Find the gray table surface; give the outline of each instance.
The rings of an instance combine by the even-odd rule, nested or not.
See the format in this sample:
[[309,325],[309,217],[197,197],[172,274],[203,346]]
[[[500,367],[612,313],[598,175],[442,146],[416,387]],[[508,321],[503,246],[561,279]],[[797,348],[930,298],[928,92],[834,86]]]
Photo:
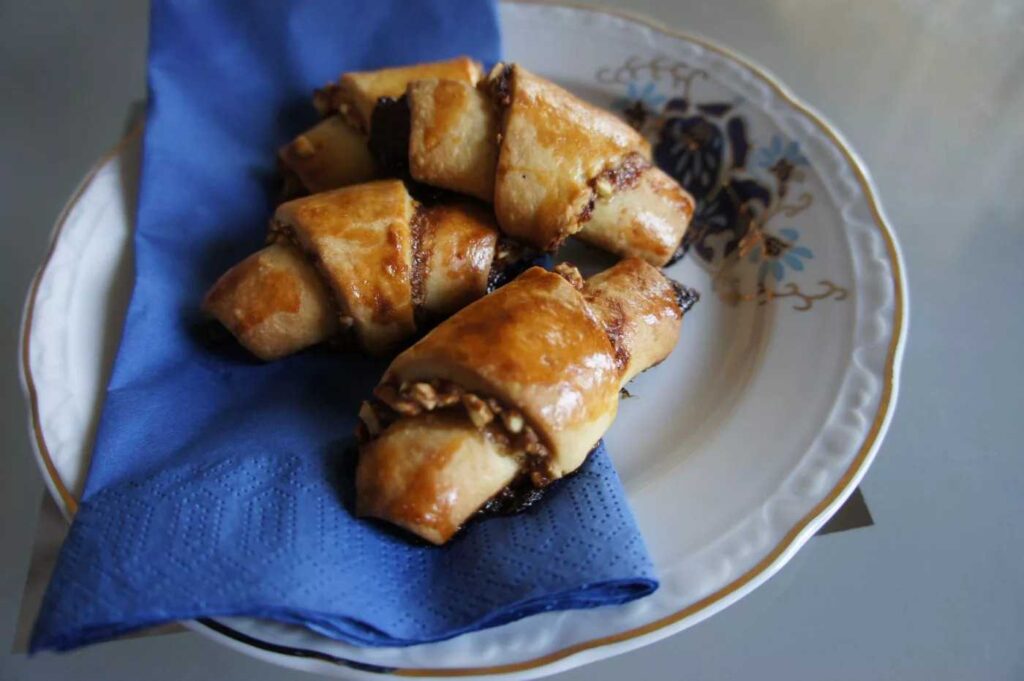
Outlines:
[[[873,527],[816,538],[774,579],[741,602],[682,634],[629,654],[563,674],[559,679],[681,678],[898,679],[1024,678],[1024,493],[1024,306],[1024,58],[1024,2],[1008,0],[727,0],[636,0],[628,8],[732,46],[769,68],[841,129],[869,165],[905,253],[911,301],[910,331],[896,416],[879,455],[862,486],[876,522]],[[26,289],[47,244],[49,228],[80,177],[121,134],[128,106],[145,95],[146,4],[137,0],[7,2],[0,2],[0,306],[5,320],[0,337],[0,434],[4,467],[0,473],[0,679],[260,679],[309,678],[238,655],[192,633],[111,642],[68,655],[24,656],[10,651],[43,489],[30,448],[24,405],[17,378],[17,323]]]

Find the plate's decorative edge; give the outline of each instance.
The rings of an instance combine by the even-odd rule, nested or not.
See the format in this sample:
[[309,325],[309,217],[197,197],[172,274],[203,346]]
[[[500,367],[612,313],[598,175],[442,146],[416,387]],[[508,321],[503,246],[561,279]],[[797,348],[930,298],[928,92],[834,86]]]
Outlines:
[[[872,215],[884,241],[892,270],[894,298],[893,335],[886,353],[885,376],[878,411],[865,439],[849,467],[831,491],[803,517],[764,558],[742,575],[717,591],[681,610],[639,627],[578,643],[530,660],[493,666],[456,668],[378,668],[325,654],[301,649],[275,650],[280,647],[238,632],[220,623],[200,621],[185,623],[195,630],[207,629],[211,632],[269,652],[316,659],[360,670],[412,677],[462,677],[509,674],[543,667],[585,651],[608,646],[653,633],[717,605],[723,607],[772,575],[786,562],[786,556],[796,551],[827,518],[824,513],[831,507],[837,508],[853,490],[873,457],[890,422],[898,390],[897,376],[905,342],[907,297],[902,256],[877,197],[877,191],[861,160],[838,131],[811,107],[801,101],[771,73],[745,57],[710,40],[665,26],[645,16],[622,10],[590,5],[572,0],[501,0],[510,4],[562,7],[610,15],[695,44],[739,63],[760,78],[784,100],[817,126],[838,149],[849,164],[870,206]],[[77,502],[58,475],[41,431],[37,395],[32,376],[29,355],[32,316],[37,292],[70,211],[104,165],[119,154],[142,130],[141,124],[127,134],[114,148],[97,161],[72,195],[56,220],[47,252],[31,283],[23,314],[20,348],[22,386],[30,405],[30,423],[37,455],[47,474],[46,482],[66,519],[70,520],[77,509]]]
[[33,446],[38,459],[46,471],[45,481],[66,520],[70,521],[77,510],[79,504],[59,474],[42,432],[38,395],[31,368],[30,354],[31,334],[37,296],[40,285],[52,258],[70,213],[103,168],[141,135],[143,127],[141,123],[131,129],[118,143],[95,162],[73,192],[56,219],[50,237],[46,252],[31,281],[22,314],[19,338],[20,377],[23,391],[29,404],[29,423],[33,438]]

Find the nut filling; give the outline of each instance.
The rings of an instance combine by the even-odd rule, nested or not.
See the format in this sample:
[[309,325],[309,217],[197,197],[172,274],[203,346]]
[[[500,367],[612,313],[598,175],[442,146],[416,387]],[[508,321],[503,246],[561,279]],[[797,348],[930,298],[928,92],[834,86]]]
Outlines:
[[642,174],[651,167],[650,162],[637,152],[631,152],[623,158],[619,165],[605,170],[588,182],[592,194],[587,203],[581,211],[578,220],[581,225],[590,220],[598,200],[607,200],[616,193],[636,186]]
[[564,279],[578,291],[582,291],[585,284],[584,279],[578,268],[567,262],[563,262],[555,265],[554,272]]
[[522,413],[494,398],[467,391],[456,383],[442,379],[434,379],[428,382],[404,383],[398,386],[387,384],[377,386],[373,392],[373,398],[362,403],[359,412],[360,421],[356,434],[360,443],[368,443],[400,418],[441,410],[461,411],[478,430],[503,443],[513,450],[523,472],[533,487],[541,488],[553,481],[548,464],[550,453]]

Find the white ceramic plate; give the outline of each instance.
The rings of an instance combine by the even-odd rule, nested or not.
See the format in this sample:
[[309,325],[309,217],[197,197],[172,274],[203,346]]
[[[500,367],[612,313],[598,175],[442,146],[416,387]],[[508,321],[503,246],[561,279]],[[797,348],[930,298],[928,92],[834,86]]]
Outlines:
[[[656,564],[662,585],[654,595],[628,605],[597,610],[550,613],[432,645],[366,650],[325,639],[299,628],[243,619],[191,624],[235,648],[280,664],[355,678],[387,670],[402,675],[541,676],[630,650],[682,630],[734,602],[775,573],[842,503],[860,480],[879,446],[894,406],[907,307],[899,253],[861,164],[836,132],[761,69],[723,48],[632,18],[576,7],[514,3],[501,7],[507,57],[557,81],[593,102],[620,110],[651,134],[658,160],[700,198],[698,229],[706,230],[687,258],[670,268],[670,275],[703,291],[703,300],[687,317],[680,346],[665,364],[635,381],[606,440]],[[70,517],[85,476],[93,431],[130,287],[130,240],[139,137],[133,134],[85,180],[56,226],[54,241],[26,304],[22,360],[38,456],[51,491]],[[578,249],[568,255],[594,267],[601,257]]]

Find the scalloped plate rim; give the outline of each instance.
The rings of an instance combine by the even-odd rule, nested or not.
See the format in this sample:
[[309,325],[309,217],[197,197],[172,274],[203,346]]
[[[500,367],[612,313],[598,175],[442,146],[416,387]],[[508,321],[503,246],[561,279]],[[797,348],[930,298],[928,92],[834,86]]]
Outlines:
[[[775,90],[787,104],[800,111],[825,134],[849,162],[871,208],[875,224],[885,240],[892,273],[895,297],[893,326],[879,411],[865,441],[850,467],[815,509],[789,532],[754,571],[671,616],[639,628],[585,642],[529,660],[496,666],[475,668],[386,669],[310,651],[275,652],[268,649],[279,645],[250,639],[222,624],[215,626],[198,621],[186,622],[186,626],[244,653],[272,662],[310,671],[339,673],[339,665],[344,667],[343,675],[352,678],[373,678],[384,672],[415,676],[451,676],[470,677],[500,674],[525,678],[555,673],[641,647],[696,624],[746,595],[778,571],[828,519],[856,487],[876,455],[894,413],[899,387],[899,374],[908,327],[909,295],[906,286],[902,253],[878,198],[878,192],[865,166],[840,132],[815,110],[801,101],[769,71],[730,49],[697,35],[672,29],[632,13],[566,2],[539,2],[532,0],[503,0],[506,4],[561,7],[614,16],[674,38],[695,43],[745,67]],[[30,286],[22,314],[19,347],[20,380],[29,406],[28,420],[34,452],[49,492],[66,518],[72,517],[76,504],[46,451],[29,356],[31,323],[36,297],[67,217],[101,171],[117,158],[139,133],[137,128],[95,164],[78,186],[55,222],[46,255]]]

